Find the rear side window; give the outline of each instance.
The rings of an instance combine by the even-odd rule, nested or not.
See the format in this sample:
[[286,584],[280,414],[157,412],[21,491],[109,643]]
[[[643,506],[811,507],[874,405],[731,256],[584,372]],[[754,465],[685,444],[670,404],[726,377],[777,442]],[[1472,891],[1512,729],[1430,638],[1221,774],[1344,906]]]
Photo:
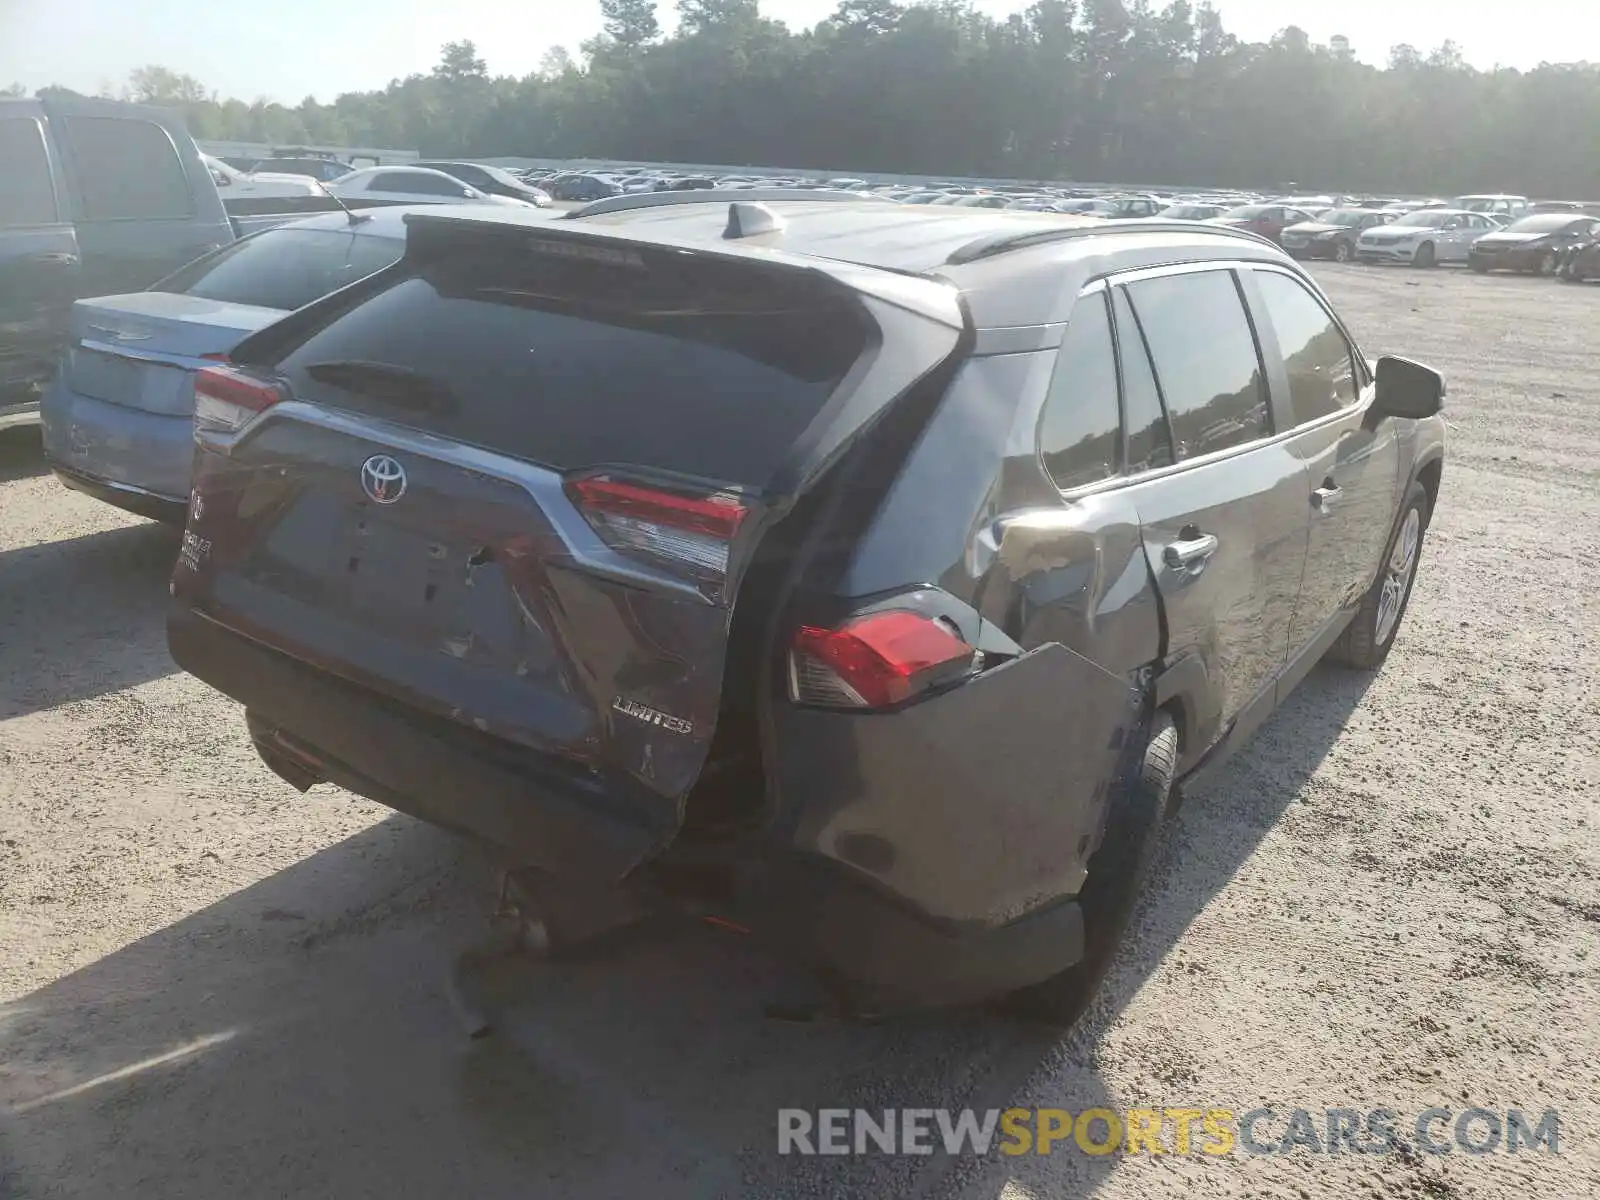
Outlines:
[[[391,286],[304,335],[276,364],[300,398],[389,419],[562,470],[610,464],[653,467],[725,483],[762,485],[770,478],[865,348],[869,322],[852,295],[811,276],[709,258],[630,250],[608,261],[532,248],[533,239],[490,234],[480,246],[448,233],[430,253],[421,227],[412,227],[410,269]],[[373,363],[385,364],[387,379],[363,379]]]
[[1113,302],[1122,375],[1124,420],[1127,431],[1127,468],[1130,474],[1173,465],[1174,460],[1170,432],[1142,333],[1123,290],[1119,287],[1115,291]]
[[61,122],[80,184],[86,221],[174,219],[188,218],[193,212],[189,183],[176,149],[166,129],[152,122],[136,119],[88,117],[65,117]]
[[399,193],[460,196],[465,185],[455,180],[415,172],[378,175],[369,182],[368,190]]
[[1299,281],[1275,272],[1258,271],[1255,276],[1266,312],[1278,342],[1288,374],[1291,407],[1296,425],[1314,421],[1357,403],[1359,388],[1351,347],[1323,305]]
[[1270,416],[1255,339],[1231,270],[1207,270],[1142,280],[1126,285],[1146,341],[1181,460],[1207,454],[1251,441],[1270,434]]
[[1097,482],[1118,472],[1120,424],[1115,350],[1104,293],[1082,297],[1072,311],[1045,406],[1040,429],[1040,448],[1044,464],[1056,486],[1066,490]]
[[58,220],[55,191],[41,126],[33,117],[0,119],[0,228],[14,228],[51,224]]
[[402,240],[334,230],[284,229],[269,230],[251,238],[237,241],[216,254],[192,263],[149,290],[185,294],[212,300],[286,310],[293,310],[396,262],[405,248]]

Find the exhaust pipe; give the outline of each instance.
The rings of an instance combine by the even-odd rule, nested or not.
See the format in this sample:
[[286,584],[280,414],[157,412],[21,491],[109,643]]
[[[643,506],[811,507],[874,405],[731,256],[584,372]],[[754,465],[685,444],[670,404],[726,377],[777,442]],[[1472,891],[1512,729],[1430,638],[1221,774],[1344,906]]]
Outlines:
[[247,726],[253,744],[264,764],[276,775],[303,794],[313,786],[328,781],[313,758],[287,740],[279,730],[260,723],[252,714],[246,713]]

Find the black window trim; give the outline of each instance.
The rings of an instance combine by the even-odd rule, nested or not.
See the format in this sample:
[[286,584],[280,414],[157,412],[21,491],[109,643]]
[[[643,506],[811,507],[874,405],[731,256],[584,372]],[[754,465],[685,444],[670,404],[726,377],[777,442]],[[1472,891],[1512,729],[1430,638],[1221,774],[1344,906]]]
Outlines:
[[[1113,475],[1104,480],[1059,492],[1063,500],[1069,502],[1121,488],[1136,486],[1286,442],[1308,430],[1348,418],[1354,413],[1365,413],[1372,400],[1372,375],[1364,353],[1313,280],[1287,265],[1269,260],[1204,259],[1111,272],[1090,281],[1079,291],[1079,296],[1145,279],[1215,270],[1231,271],[1255,341],[1274,422],[1272,434],[1151,470]],[[1363,378],[1361,402],[1310,423],[1278,429],[1279,400],[1266,364],[1265,350],[1256,327],[1256,314],[1243,272],[1258,270],[1277,271],[1303,284],[1321,302],[1351,346]],[[1114,305],[1109,306],[1118,370],[1119,411],[1122,415],[1122,461],[1126,463],[1127,441],[1120,328]],[[1152,368],[1162,409],[1167,418],[1170,439],[1170,418],[1158,375]],[[1128,304],[1137,322],[1137,310]],[[1271,348],[1277,354],[1275,339]]]
[[[1125,468],[1130,459],[1130,439],[1127,419],[1125,354],[1143,354],[1165,427],[1167,447],[1175,465],[1177,461],[1176,446],[1170,415],[1145,334],[1136,311],[1124,293],[1124,303],[1133,322],[1133,327],[1129,333],[1129,348],[1124,352],[1123,335],[1117,317],[1114,289],[1108,282],[1105,288],[1110,316],[1118,382],[1119,412],[1122,421],[1121,460]],[[1137,348],[1131,344],[1137,338]],[[1150,472],[1136,472],[1141,476]]]
[[[1163,410],[1167,416],[1173,452],[1178,463],[1208,460],[1236,449],[1269,442],[1280,434],[1278,416],[1271,385],[1271,368],[1248,292],[1241,277],[1242,263],[1218,260],[1208,260],[1126,272],[1116,278],[1116,285],[1122,287],[1148,279],[1226,271],[1246,319],[1266,399],[1271,428],[1267,434],[1232,447],[1189,458],[1178,458],[1179,444],[1171,424],[1170,410],[1154,356],[1150,355],[1151,366]],[[1148,352],[1148,342],[1137,307],[1130,293],[1127,305],[1137,321]]]
[[[1036,416],[1033,433],[1034,454],[1044,478],[1062,495],[1072,497],[1104,490],[1127,479],[1128,443],[1123,368],[1117,339],[1116,324],[1109,288],[1104,280],[1094,280],[1081,289],[1061,329],[1061,340],[1056,347],[1056,359],[1052,366]],[[1065,343],[1067,328],[1079,305],[1092,296],[1100,296],[1112,345],[1118,427],[1118,435],[1115,446],[1116,460],[1111,474],[1099,480],[1064,489],[1057,486],[1046,462],[1042,433],[1046,421],[1055,384],[1062,367],[1061,350]]]

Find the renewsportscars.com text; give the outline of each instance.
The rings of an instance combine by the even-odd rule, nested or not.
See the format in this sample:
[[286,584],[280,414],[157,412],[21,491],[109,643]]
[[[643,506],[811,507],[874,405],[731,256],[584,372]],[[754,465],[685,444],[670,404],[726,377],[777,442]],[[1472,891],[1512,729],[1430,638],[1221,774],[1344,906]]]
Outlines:
[[1267,1155],[1296,1152],[1384,1155],[1408,1145],[1429,1154],[1560,1153],[1560,1114],[1552,1109],[1529,1115],[1520,1110],[1430,1108],[1411,1115],[1381,1108],[1366,1110],[1338,1107],[1316,1110],[1265,1107],[1242,1112],[1229,1108],[1133,1108],[1117,1111],[1101,1107],[1077,1111],[1056,1108],[964,1109],[781,1109],[777,1118],[779,1154],[823,1155],[882,1154],[1016,1155],[1073,1152],[1088,1154]]

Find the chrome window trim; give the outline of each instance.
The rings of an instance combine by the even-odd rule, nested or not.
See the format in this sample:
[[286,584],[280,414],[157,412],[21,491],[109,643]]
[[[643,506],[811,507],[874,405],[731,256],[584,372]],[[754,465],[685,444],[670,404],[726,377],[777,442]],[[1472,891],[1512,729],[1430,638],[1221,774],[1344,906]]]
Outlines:
[[[1166,478],[1187,470],[1205,467],[1231,458],[1286,442],[1307,430],[1348,418],[1355,412],[1364,412],[1371,401],[1371,375],[1365,357],[1313,282],[1311,291],[1321,302],[1354,350],[1365,380],[1360,403],[1305,425],[1300,425],[1206,454],[1179,460],[1168,466],[1116,476],[1077,488],[1058,491],[1063,500],[1069,503],[1103,493]],[[1079,291],[1079,297],[1144,279],[1222,270],[1233,272],[1260,269],[1275,270],[1305,284],[1309,278],[1284,264],[1262,260],[1238,259],[1210,259],[1114,271],[1091,282]],[[1259,336],[1254,327],[1254,316],[1242,294],[1240,300],[1252,330],[1253,340]]]

